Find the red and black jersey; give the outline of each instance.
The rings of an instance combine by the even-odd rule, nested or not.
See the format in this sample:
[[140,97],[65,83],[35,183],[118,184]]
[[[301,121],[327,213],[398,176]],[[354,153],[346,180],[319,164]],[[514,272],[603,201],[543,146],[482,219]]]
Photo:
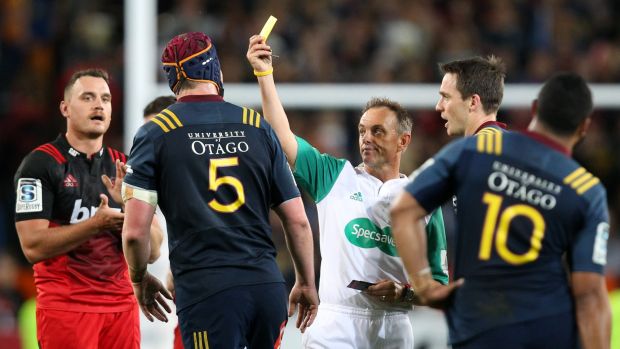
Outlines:
[[[50,221],[50,227],[77,223],[90,218],[94,215],[100,203],[99,195],[103,193],[109,197],[109,207],[120,209],[120,205],[112,200],[100,177],[105,174],[114,179],[116,174],[115,165],[116,159],[126,162],[126,155],[119,151],[105,146],[90,158],[70,146],[64,135],[60,135],[55,141],[37,147],[23,160],[15,176],[15,183],[17,190],[15,220],[20,221],[34,219],[46,219]],[[42,308],[68,310],[86,312],[115,312],[129,310],[135,303],[122,250],[121,230],[102,232],[94,236],[72,251],[34,264],[35,280],[37,291],[37,306]]]

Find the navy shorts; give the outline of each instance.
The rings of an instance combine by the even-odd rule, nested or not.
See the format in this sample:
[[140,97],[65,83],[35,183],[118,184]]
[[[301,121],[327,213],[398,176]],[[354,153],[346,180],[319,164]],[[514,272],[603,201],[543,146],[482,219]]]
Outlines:
[[578,331],[573,313],[570,312],[503,326],[486,331],[466,341],[452,344],[452,349],[494,349],[498,348],[507,349],[544,349],[548,348],[559,349],[569,349],[578,348]]
[[222,348],[229,349],[241,349],[245,347],[249,349],[271,349],[279,347],[288,318],[287,313],[288,297],[284,283],[268,283],[255,285],[239,286],[224,290],[182,310],[178,313],[178,317],[185,349],[201,349],[205,348],[216,349]]

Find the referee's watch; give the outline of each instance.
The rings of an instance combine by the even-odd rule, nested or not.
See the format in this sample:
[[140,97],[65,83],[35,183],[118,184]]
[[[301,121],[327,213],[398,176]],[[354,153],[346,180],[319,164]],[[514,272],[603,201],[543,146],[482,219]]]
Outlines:
[[415,293],[410,284],[409,283],[405,284],[404,284],[402,293],[401,297],[401,301],[408,303],[413,303],[413,301],[415,297]]

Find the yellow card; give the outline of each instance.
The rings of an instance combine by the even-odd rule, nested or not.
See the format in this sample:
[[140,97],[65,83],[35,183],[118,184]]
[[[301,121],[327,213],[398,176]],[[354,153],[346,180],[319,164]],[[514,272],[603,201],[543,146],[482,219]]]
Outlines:
[[265,41],[265,43],[277,21],[277,18],[273,16],[270,16],[263,27],[259,35],[263,37]]

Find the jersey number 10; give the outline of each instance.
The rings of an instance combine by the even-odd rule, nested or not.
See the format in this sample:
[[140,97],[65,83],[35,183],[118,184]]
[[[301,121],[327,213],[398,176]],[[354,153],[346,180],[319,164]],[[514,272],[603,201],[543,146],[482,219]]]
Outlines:
[[[500,257],[508,263],[515,265],[519,265],[535,261],[539,255],[546,227],[544,219],[540,213],[534,208],[528,205],[522,204],[511,205],[505,208],[500,212],[503,199],[502,196],[486,192],[482,200],[488,207],[485,218],[479,252],[479,260],[489,260],[491,256],[493,241],[495,236],[495,247]],[[522,216],[529,219],[533,225],[533,231],[530,240],[530,247],[528,251],[522,254],[516,254],[509,250],[507,243],[510,225],[513,219]]]
[[209,167],[209,190],[216,192],[221,185],[229,185],[233,187],[237,194],[237,200],[228,204],[222,204],[215,198],[211,200],[208,204],[213,210],[223,213],[231,213],[237,211],[239,207],[245,203],[245,197],[243,185],[239,179],[231,176],[225,176],[217,177],[217,169],[220,167],[225,167],[238,166],[238,158],[236,157],[229,158],[211,159]]

